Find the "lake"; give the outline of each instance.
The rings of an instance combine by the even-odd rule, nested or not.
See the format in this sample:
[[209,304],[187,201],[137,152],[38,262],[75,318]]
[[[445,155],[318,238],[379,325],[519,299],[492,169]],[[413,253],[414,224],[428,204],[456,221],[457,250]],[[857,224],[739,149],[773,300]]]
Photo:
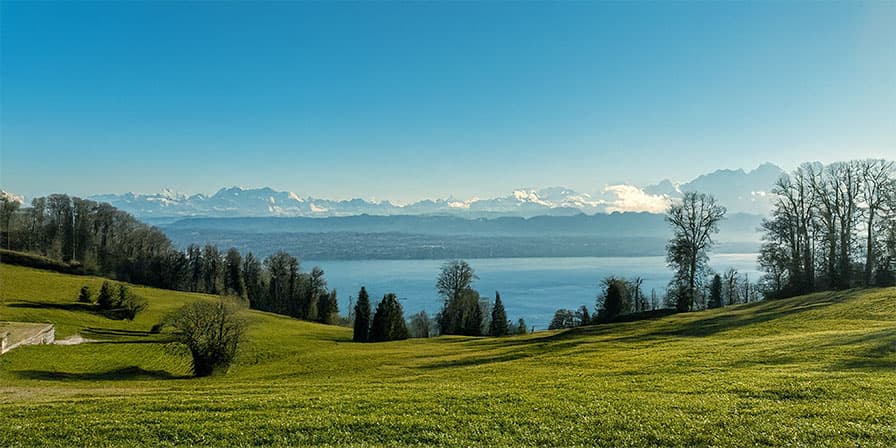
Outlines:
[[[507,311],[508,318],[514,322],[522,316],[529,326],[546,330],[556,308],[576,308],[584,304],[593,310],[599,282],[605,277],[611,275],[629,278],[639,276],[644,279],[643,290],[648,297],[653,289],[661,297],[672,276],[664,257],[603,257],[577,258],[504,258],[467,260],[480,278],[472,285],[485,297],[494,298],[495,291],[499,291]],[[347,315],[350,297],[355,298],[362,285],[366,287],[374,307],[385,293],[392,292],[399,296],[407,317],[423,309],[432,316],[440,310],[442,302],[434,286],[443,260],[368,260],[338,261],[302,261],[302,270],[307,271],[314,266],[320,266],[324,271],[329,288],[338,290],[340,312]],[[734,268],[748,275],[751,281],[757,280],[761,274],[757,271],[756,254],[714,254],[709,261],[712,268],[718,271]]]

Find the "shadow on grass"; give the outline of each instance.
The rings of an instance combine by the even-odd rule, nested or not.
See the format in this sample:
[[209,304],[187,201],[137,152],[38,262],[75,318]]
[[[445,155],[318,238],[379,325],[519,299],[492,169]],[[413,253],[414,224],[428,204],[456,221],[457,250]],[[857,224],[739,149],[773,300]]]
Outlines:
[[166,371],[160,370],[148,370],[135,366],[131,366],[102,372],[87,372],[79,373],[61,372],[37,370],[26,370],[13,372],[18,376],[25,379],[53,381],[106,381],[129,380],[171,380],[192,378],[191,376],[185,375],[176,375]]
[[514,352],[492,356],[476,357],[454,360],[434,362],[419,367],[422,369],[429,370],[449,368],[470,367],[512,361],[529,357],[532,355],[524,352]]
[[84,330],[84,332],[96,335],[121,336],[143,337],[153,335],[155,334],[149,331],[136,330],[116,329],[89,327]]
[[[505,339],[501,338],[476,339],[464,338],[439,339],[439,342],[448,344],[467,343],[472,347],[496,349],[496,353],[451,361],[438,361],[421,367],[429,369],[488,364],[549,353],[557,353],[587,343],[597,344],[659,342],[669,338],[704,337],[727,331],[775,320],[839,303],[854,297],[855,290],[833,293],[819,294],[792,299],[759,302],[720,310],[678,314],[674,316],[658,316],[638,321],[584,326],[542,336],[534,335],[524,338]],[[879,362],[870,360],[868,365],[887,364],[885,357]]]
[[832,367],[843,369],[859,369],[882,370],[896,373],[896,328],[892,328],[851,338],[838,340],[836,345],[845,345],[852,346],[871,343],[869,347],[850,355],[850,359],[836,363]]
[[[790,299],[766,301],[715,311],[712,316],[679,323],[673,328],[664,329],[622,339],[638,341],[655,337],[700,337],[709,336],[717,333],[741,328],[779,319],[839,303],[852,297],[850,291],[830,294],[809,296],[796,299]],[[700,315],[689,315],[696,317]]]
[[[545,336],[506,342],[505,345],[524,345],[536,343],[550,343],[587,336],[609,336],[601,342],[640,342],[670,337],[703,337],[779,319],[839,303],[853,297],[853,291],[808,296],[800,298],[758,302],[719,310],[676,314],[672,316],[652,318],[640,321],[584,326]],[[642,327],[647,321],[655,324],[649,328]],[[627,332],[636,334],[618,334]],[[710,312],[708,317],[702,316]]]
[[74,303],[58,303],[46,302],[24,301],[20,300],[8,304],[7,306],[13,308],[42,309],[51,309],[75,312],[86,312],[95,315],[105,317],[112,320],[125,320],[127,316],[124,310],[120,308],[110,309],[102,309],[98,306],[94,304],[76,302]]
[[[109,344],[146,344],[167,343],[176,341],[176,337],[169,333],[153,333],[149,331],[118,329],[89,327],[81,331],[82,335],[88,338],[97,338],[96,343]],[[107,338],[116,338],[114,339],[105,339]]]
[[7,303],[7,307],[14,308],[41,309],[54,309],[67,311],[84,312],[89,312],[95,314],[102,314],[98,308],[95,305],[83,303],[52,303],[25,301],[15,301],[17,302]]

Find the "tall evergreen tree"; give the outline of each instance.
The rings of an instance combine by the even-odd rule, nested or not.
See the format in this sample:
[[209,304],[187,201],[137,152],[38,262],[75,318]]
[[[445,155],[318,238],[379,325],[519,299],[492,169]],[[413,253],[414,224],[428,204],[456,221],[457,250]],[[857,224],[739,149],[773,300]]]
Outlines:
[[378,305],[372,321],[370,336],[371,341],[378,342],[407,339],[408,333],[402,307],[398,301],[395,294],[389,293],[384,296],[382,300]]
[[202,252],[200,247],[195,244],[191,244],[187,249],[187,254],[189,274],[190,290],[194,292],[204,291],[204,287],[202,283],[203,279],[203,273]]
[[471,289],[466,291],[463,296],[467,313],[464,320],[464,325],[461,334],[469,336],[481,336],[483,333],[483,325],[484,317],[479,294],[477,291]]
[[245,281],[242,269],[242,256],[236,248],[230,248],[225,256],[224,279],[224,289],[227,294],[231,294],[238,297],[245,298]]
[[335,289],[327,293],[320,294],[316,311],[317,311],[317,315],[316,320],[321,323],[328,324],[332,324],[338,316],[338,301]]
[[720,308],[722,305],[722,280],[720,274],[714,274],[710,287],[710,295],[709,299],[708,308],[714,309],[715,308]]
[[291,256],[282,250],[264,259],[264,265],[269,275],[267,302],[268,304],[268,311],[291,316],[298,317],[298,304],[296,303],[293,288],[298,274],[296,270],[298,265],[297,261]]
[[[284,306],[288,315],[304,319],[309,319],[311,306],[304,302],[306,288],[304,280],[304,276],[300,276],[300,265],[298,259],[292,256],[288,256],[286,260],[286,285],[283,298]],[[316,308],[316,299],[313,302]]]
[[246,295],[249,301],[250,307],[256,309],[267,310],[267,304],[265,288],[261,264],[257,258],[249,251],[244,258],[241,269],[243,273],[244,280],[246,288]]
[[505,309],[500,296],[499,292],[496,291],[496,296],[494,306],[492,310],[488,334],[494,337],[504,336],[508,334],[508,323]]
[[599,303],[599,309],[598,316],[601,321],[606,322],[610,322],[622,313],[624,308],[626,290],[625,281],[611,277],[603,280],[606,288],[603,297],[602,303]]
[[222,287],[221,280],[223,268],[222,258],[218,247],[208,243],[203,250],[203,279],[205,287],[205,292],[211,294],[220,294]]
[[371,320],[371,307],[368,294],[365,288],[362,287],[358,295],[358,299],[354,309],[354,325],[353,340],[356,342],[367,342],[369,339]]

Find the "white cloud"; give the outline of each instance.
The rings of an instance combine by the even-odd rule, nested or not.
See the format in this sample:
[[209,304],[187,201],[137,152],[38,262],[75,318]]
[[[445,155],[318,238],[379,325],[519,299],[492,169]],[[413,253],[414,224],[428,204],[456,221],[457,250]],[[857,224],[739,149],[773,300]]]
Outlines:
[[456,209],[469,209],[472,204],[481,200],[478,197],[474,197],[463,201],[454,201],[448,202],[448,207]]
[[541,199],[536,191],[532,190],[515,190],[513,194],[516,200],[520,202],[525,202],[538,204],[550,207],[553,205]]
[[1,190],[0,191],[0,197],[4,198],[11,202],[17,202],[20,204],[24,204],[24,196],[19,196],[12,193]]
[[604,188],[603,193],[606,198],[605,203],[607,213],[618,212],[640,212],[663,213],[667,208],[671,199],[666,195],[654,195],[647,193],[642,189],[636,186],[621,184],[619,185],[611,185]]

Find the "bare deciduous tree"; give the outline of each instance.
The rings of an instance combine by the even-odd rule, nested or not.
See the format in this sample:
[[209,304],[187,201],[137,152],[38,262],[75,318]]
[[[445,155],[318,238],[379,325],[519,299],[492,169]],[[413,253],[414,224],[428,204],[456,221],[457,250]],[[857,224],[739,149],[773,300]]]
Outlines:
[[763,281],[766,287],[766,295],[780,297],[801,294],[822,289],[844,289],[857,285],[886,284],[891,272],[891,258],[886,255],[888,228],[894,226],[894,202],[896,198],[896,163],[882,160],[839,162],[824,166],[820,164],[805,164],[789,175],[782,176],[773,191],[777,197],[771,217],[763,222],[764,240],[759,260],[766,275]]
[[874,264],[875,232],[876,218],[887,216],[891,199],[896,189],[896,177],[894,177],[894,162],[877,159],[875,160],[866,160],[859,163],[862,185],[860,197],[865,217],[866,235],[866,247],[865,266],[863,278],[863,282],[866,287],[871,285]]
[[724,217],[726,209],[717,203],[713,197],[702,193],[686,192],[681,202],[670,206],[666,218],[672,227],[673,236],[667,246],[667,261],[676,274],[673,283],[673,291],[676,296],[676,306],[679,311],[688,311],[692,309],[697,291],[699,273],[704,269],[708,259],[706,253],[714,244],[713,235],[718,232],[718,224]]

